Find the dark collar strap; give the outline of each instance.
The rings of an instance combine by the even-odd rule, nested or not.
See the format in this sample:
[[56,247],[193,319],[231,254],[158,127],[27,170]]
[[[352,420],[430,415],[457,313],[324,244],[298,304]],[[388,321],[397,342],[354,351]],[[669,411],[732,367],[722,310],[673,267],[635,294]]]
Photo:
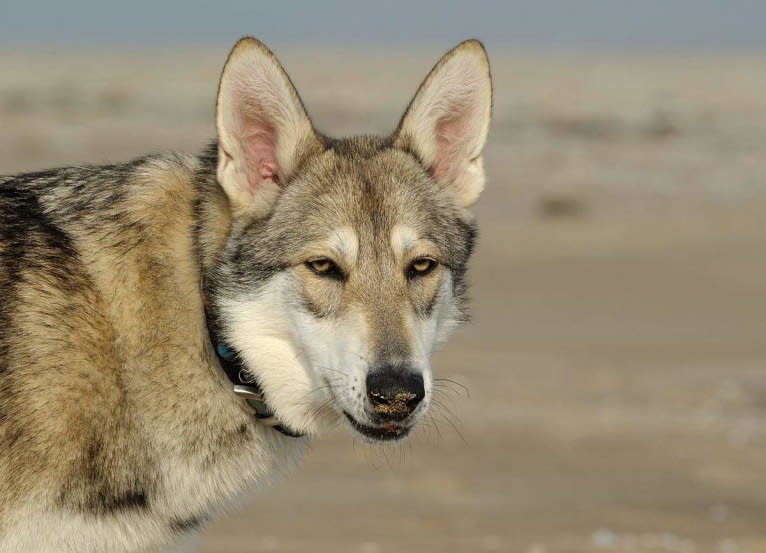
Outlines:
[[234,393],[244,399],[253,410],[255,418],[264,424],[273,428],[284,435],[291,437],[300,437],[304,435],[293,431],[280,423],[276,418],[266,402],[263,391],[257,381],[250,376],[236,350],[223,341],[219,340],[217,335],[209,325],[209,335],[220,364],[229,379],[233,385],[232,389]]

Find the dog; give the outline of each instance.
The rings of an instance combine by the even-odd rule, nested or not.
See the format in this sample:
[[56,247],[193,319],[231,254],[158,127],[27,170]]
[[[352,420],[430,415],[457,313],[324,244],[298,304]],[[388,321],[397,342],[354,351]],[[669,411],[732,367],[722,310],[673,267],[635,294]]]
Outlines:
[[466,272],[477,230],[470,210],[485,185],[482,155],[491,116],[492,90],[488,56],[479,40],[466,40],[445,55],[423,81],[391,136],[333,139],[316,131],[292,82],[268,47],[248,36],[235,44],[221,73],[216,106],[217,139],[198,155],[152,155],[119,165],[65,168],[0,178],[0,553],[131,553],[172,550],[234,500],[295,466],[311,439],[340,421],[369,443],[402,441],[428,410],[434,388],[429,356],[466,317]]

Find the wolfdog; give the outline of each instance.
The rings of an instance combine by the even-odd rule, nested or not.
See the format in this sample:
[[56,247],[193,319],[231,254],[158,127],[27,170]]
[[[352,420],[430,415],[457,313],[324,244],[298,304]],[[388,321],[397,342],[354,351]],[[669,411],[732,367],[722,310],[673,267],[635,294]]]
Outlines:
[[221,74],[216,107],[217,139],[197,156],[155,155],[116,165],[66,168],[0,178],[0,553],[129,553],[171,550],[237,497],[297,463],[311,439],[338,421],[370,443],[401,441],[427,412],[434,387],[429,356],[465,316],[466,269],[476,233],[470,210],[485,184],[482,156],[490,119],[492,91],[487,52],[478,40],[465,41],[446,54],[424,80],[391,136],[333,139],[316,131],[289,77],[266,45],[248,36],[235,44]]

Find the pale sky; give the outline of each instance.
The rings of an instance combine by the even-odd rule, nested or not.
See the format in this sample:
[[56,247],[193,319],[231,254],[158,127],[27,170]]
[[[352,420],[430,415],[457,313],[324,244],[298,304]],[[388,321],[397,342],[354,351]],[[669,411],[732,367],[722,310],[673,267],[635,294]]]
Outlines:
[[447,0],[379,0],[373,3],[360,0],[291,1],[287,0],[67,0],[0,0],[5,6],[0,7],[0,44],[75,45],[132,45],[165,46],[174,44],[229,43],[238,36],[250,33],[278,46],[299,43],[316,43],[332,45],[358,45],[450,43],[475,35],[490,44],[515,46],[524,49],[605,51],[612,50],[702,50],[715,51],[766,50],[766,0],[486,0],[451,2]]

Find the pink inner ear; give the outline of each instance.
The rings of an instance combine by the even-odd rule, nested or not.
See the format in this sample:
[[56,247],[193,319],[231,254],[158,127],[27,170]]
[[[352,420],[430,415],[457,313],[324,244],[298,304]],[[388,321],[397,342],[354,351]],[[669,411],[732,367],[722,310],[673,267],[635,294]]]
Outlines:
[[244,141],[246,149],[246,157],[249,170],[248,181],[250,192],[255,193],[263,181],[269,179],[279,184],[279,168],[276,156],[276,134],[273,126],[262,120],[249,120],[249,130]]
[[454,176],[454,172],[461,161],[457,158],[460,154],[460,148],[465,138],[465,125],[462,120],[464,119],[463,114],[459,114],[450,118],[446,118],[438,123],[436,129],[437,151],[432,166],[433,179],[440,180]]

